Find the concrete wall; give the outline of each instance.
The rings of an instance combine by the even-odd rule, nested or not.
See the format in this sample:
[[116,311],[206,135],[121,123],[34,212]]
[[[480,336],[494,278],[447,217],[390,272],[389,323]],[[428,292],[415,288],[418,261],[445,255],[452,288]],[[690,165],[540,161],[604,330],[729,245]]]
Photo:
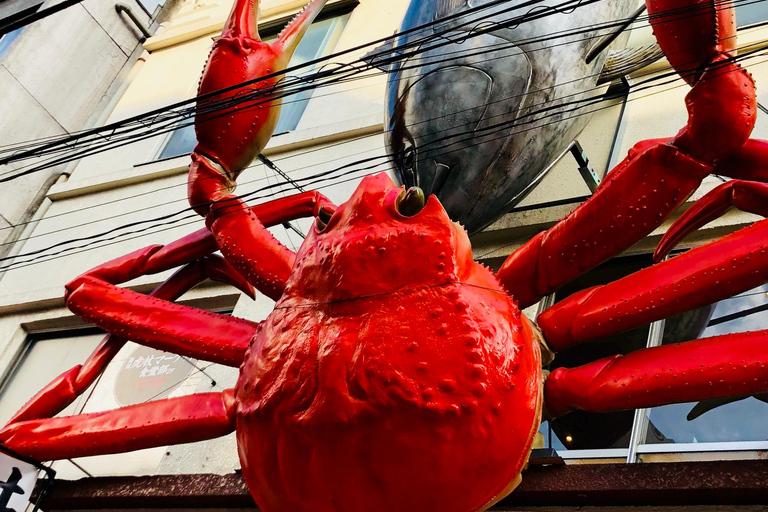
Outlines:
[[[109,89],[121,73],[137,47],[142,34],[126,16],[115,11],[115,3],[98,0],[85,1],[25,27],[11,46],[0,58],[0,89],[3,93],[3,100],[0,104],[0,144],[4,145],[74,132],[95,123],[109,102],[109,96],[116,91]],[[28,219],[38,206],[53,177],[67,168],[61,166],[6,183],[0,189],[0,244],[18,238],[20,231],[11,228]],[[128,3],[146,26],[151,20],[135,0]],[[25,161],[0,167],[0,173],[23,170],[31,162]],[[7,3],[9,12],[20,2],[2,2],[0,9]],[[56,1],[43,2],[42,9],[55,5]],[[0,255],[7,254],[9,245],[2,245]]]
[[[166,224],[141,233],[131,231],[186,209],[186,156],[162,161],[154,161],[166,137],[158,136],[81,161],[67,182],[55,185],[47,192],[47,207],[32,230],[18,246],[23,255],[61,242],[63,249],[77,246],[70,241],[113,230],[114,239],[96,246],[71,251],[32,262],[29,257],[17,259],[18,267],[7,272],[0,282],[0,369],[9,368],[23,349],[29,334],[69,328],[82,323],[62,306],[63,285],[78,274],[102,262],[150,244],[166,244],[204,226],[201,219],[188,213],[165,219]],[[384,142],[382,133],[384,77],[378,77],[327,88],[315,93],[296,131],[274,137],[264,152],[294,179],[309,176],[365,157],[382,154]],[[149,53],[132,72],[132,81],[107,120],[114,121],[192,96],[209,48],[231,6],[231,0],[185,0],[163,31],[143,44]],[[619,123],[620,103],[597,113],[579,139],[598,172],[619,160],[637,140],[674,135],[686,120],[683,97],[688,87],[677,82],[632,98],[626,106],[616,145],[612,144]],[[526,210],[505,216],[472,241],[477,258],[491,262],[509,254],[535,232],[554,223],[577,205],[576,199],[589,193],[571,158],[563,158],[521,206]],[[106,474],[229,472],[239,467],[233,437],[218,440],[143,451],[125,455],[79,461],[90,473]],[[408,0],[360,0],[337,46],[337,52],[393,33],[398,27]],[[271,311],[272,301],[260,295],[254,302],[223,286],[207,283],[186,295],[181,302],[211,309],[234,309],[234,315],[260,321]],[[17,136],[11,142],[60,133],[83,121],[83,111],[47,97],[28,113],[46,127]],[[218,384],[199,373],[191,376],[181,392],[219,390],[234,385],[236,370],[213,366],[206,369]],[[733,212],[697,234],[688,244],[714,238],[754,220],[753,216]],[[238,192],[254,191],[281,180],[261,164],[253,164],[240,178]],[[296,12],[304,0],[263,0],[261,20],[267,22]],[[315,186],[337,203],[346,200],[363,173]],[[112,401],[112,383],[105,378],[97,387],[85,411],[106,409]],[[128,55],[117,39],[103,42],[104,60],[117,59],[109,69],[119,72],[116,61]],[[272,232],[289,247],[297,247],[301,239],[280,226]],[[163,280],[167,273],[138,279],[130,285],[145,291]],[[651,251],[664,226],[629,252]],[[84,474],[65,461],[56,465],[63,477],[78,477]],[[761,64],[750,67],[758,82],[768,83],[768,66]],[[106,78],[96,73],[87,77],[95,91],[108,86]],[[768,121],[761,117],[755,137],[768,137]],[[96,34],[80,34],[84,46],[97,45],[91,39],[104,36],[96,30]],[[707,178],[693,200],[720,182]],[[766,31],[744,32],[745,40],[765,38]],[[90,14],[88,0],[79,12],[68,13],[73,19]],[[667,72],[664,62],[641,74]],[[635,36],[635,45],[648,40],[650,31]],[[344,60],[353,61],[368,50],[345,55]],[[32,73],[17,64],[16,74]],[[129,222],[140,223],[131,228],[120,228]],[[296,223],[304,231],[309,221]],[[116,365],[126,358],[126,351],[119,356]],[[41,85],[39,91],[56,92]],[[26,88],[17,87],[22,98]]]

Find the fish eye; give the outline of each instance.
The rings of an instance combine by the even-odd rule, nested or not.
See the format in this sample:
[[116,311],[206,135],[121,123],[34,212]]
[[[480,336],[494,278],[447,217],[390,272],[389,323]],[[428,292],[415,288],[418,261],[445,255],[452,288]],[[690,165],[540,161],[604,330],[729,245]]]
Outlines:
[[408,169],[412,169],[415,162],[415,152],[412,146],[408,146],[403,153],[401,161],[404,168]]

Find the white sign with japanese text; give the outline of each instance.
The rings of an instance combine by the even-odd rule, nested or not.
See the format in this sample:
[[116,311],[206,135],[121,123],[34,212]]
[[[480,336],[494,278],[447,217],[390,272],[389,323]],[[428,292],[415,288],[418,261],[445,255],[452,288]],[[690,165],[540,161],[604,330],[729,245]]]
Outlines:
[[0,511],[5,512],[24,512],[29,504],[31,495],[38,477],[38,469],[33,465],[16,459],[4,453],[0,452]]
[[181,385],[194,367],[195,360],[182,357],[177,354],[170,353],[144,346],[138,346],[128,357],[117,375],[115,382],[115,397],[119,404],[124,406],[143,403],[164,398],[168,396]]

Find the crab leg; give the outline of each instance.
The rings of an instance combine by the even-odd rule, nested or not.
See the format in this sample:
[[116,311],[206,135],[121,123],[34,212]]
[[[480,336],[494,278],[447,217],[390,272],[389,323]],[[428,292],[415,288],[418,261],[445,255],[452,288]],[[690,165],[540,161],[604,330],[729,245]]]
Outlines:
[[256,332],[258,324],[246,320],[218,314],[169,302],[118,287],[98,279],[86,276],[79,278],[68,286],[69,295],[66,304],[75,314],[109,332],[147,346],[162,350],[236,367],[242,363],[243,356],[251,339]]
[[[583,290],[558,303],[538,317],[538,322],[550,346],[557,351],[590,339],[606,336],[724,299],[768,282],[768,251],[764,245],[768,235],[768,220],[763,220],[711,243],[700,246],[663,262],[641,270],[612,283]],[[686,234],[716,217],[730,207],[737,206],[753,213],[767,214],[768,185],[739,181],[732,181],[723,184],[710,192],[676,221],[659,244],[655,258],[661,258]]]
[[548,231],[539,234],[510,256],[499,271],[498,276],[505,289],[518,300],[521,307],[527,306],[632,245],[655,229],[691,195],[704,177],[716,170],[716,163],[738,153],[745,144],[754,126],[757,106],[753,79],[733,60],[730,53],[735,47],[734,11],[730,3],[717,0],[655,0],[647,2],[652,24],[659,43],[678,73],[694,87],[685,98],[689,116],[687,126],[674,138],[668,141],[644,141],[635,146],[624,161],[608,174],[592,197]]
[[[83,275],[100,278],[112,284],[128,281],[144,274],[157,273],[187,262],[187,264],[152,292],[151,296],[168,301],[175,301],[184,293],[205,279],[209,278],[231,284],[250,296],[254,295],[252,287],[222,258],[208,254],[218,249],[212,234],[206,229],[202,229],[166,246],[152,246],[135,252],[99,266]],[[11,419],[8,423],[53,416],[69,405],[81,393],[91,385],[126,343],[127,339],[108,334],[84,364],[74,367],[56,378],[38,393]],[[324,197],[316,192],[307,192],[257,205],[253,209],[267,225],[274,225],[289,220],[310,215],[317,210]]]
[[660,261],[681,241],[690,233],[716,219],[720,217],[733,207],[768,218],[768,184],[738,180],[734,180],[722,184],[711,191],[680,216],[672,225],[660,242],[654,254],[654,261]]
[[[112,284],[122,283],[145,275],[159,273],[204,257],[220,249],[214,235],[206,227],[165,246],[159,245],[149,246],[101,265],[83,274],[101,279]],[[328,216],[336,208],[323,195],[315,191],[310,191],[260,204],[252,208],[252,213],[258,217],[263,226],[269,227],[300,218],[312,216]],[[225,272],[230,283],[253,298],[253,288],[227,262],[215,264],[219,272]]]
[[[69,405],[84,391],[91,385],[122,348],[128,340],[108,333],[84,364],[76,366],[60,375],[28,401],[11,419],[9,423],[54,416]],[[184,293],[207,278],[229,282],[224,275],[214,269],[215,265],[207,264],[206,260],[199,260],[188,264],[155,289],[150,296],[169,301],[175,301]],[[209,258],[208,262],[218,261]]]
[[639,350],[624,356],[619,355],[603,359],[572,369],[558,368],[549,375],[544,390],[546,408],[553,418],[577,409],[592,412],[602,412],[651,407],[709,399],[743,396],[768,391],[768,331],[732,334]]
[[172,444],[200,441],[225,435],[233,431],[235,426],[235,405],[233,389],[218,393],[196,394],[146,403],[103,412],[71,416],[31,420],[8,425],[0,431],[0,443],[21,454],[43,461],[124,452]]
[[327,222],[336,208],[326,197],[317,192],[308,192],[280,200],[284,209],[281,214],[258,207],[250,208],[239,198],[230,196],[216,203],[206,217],[206,221],[223,255],[240,273],[262,293],[274,300],[278,300],[282,294],[287,279],[295,261],[295,254],[275,239],[266,228],[270,221],[278,217],[281,222],[301,217],[312,216],[316,217],[322,222]]

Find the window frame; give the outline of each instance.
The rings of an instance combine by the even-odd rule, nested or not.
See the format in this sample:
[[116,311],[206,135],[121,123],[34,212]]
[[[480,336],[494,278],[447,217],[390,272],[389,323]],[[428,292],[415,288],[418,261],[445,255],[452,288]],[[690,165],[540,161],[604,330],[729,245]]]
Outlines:
[[[768,440],[762,441],[733,441],[690,443],[664,443],[652,444],[644,442],[650,422],[649,408],[635,409],[633,424],[630,431],[629,447],[625,448],[613,448],[557,451],[557,455],[564,460],[572,461],[602,459],[615,459],[614,463],[620,463],[619,459],[628,464],[643,463],[643,456],[653,455],[680,454],[693,455],[700,454],[702,459],[706,459],[706,454],[719,453],[735,453],[743,454],[753,452],[758,459],[757,452],[768,451]],[[666,319],[651,323],[645,348],[661,346],[663,338]],[[555,303],[555,294],[543,297],[536,309],[536,317]],[[686,251],[678,250],[672,252],[669,258]]]

